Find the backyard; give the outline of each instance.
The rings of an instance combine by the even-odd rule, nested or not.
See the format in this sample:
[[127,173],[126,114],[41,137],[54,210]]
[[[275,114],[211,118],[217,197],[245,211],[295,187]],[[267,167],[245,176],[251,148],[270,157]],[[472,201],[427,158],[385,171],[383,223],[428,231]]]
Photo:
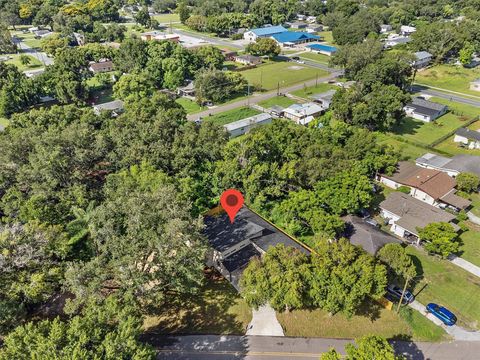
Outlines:
[[435,325],[421,315],[403,308],[400,316],[393,311],[389,310],[374,302],[362,306],[361,314],[356,315],[349,319],[341,314],[330,315],[326,312],[320,309],[312,310],[295,310],[288,313],[285,312],[277,313],[277,317],[283,328],[286,336],[307,337],[346,338],[355,338],[369,334],[375,334],[390,338],[406,338],[423,341],[437,341],[444,340],[446,336],[445,332],[439,327]]
[[402,160],[413,160],[419,157],[428,151],[425,148],[408,143],[402,141],[388,134],[382,133],[377,133],[378,143],[384,145],[389,146],[396,150],[400,155]]
[[179,22],[180,22],[179,14],[175,13],[166,13],[164,14],[154,15],[153,18],[154,19],[158,21],[160,23]]
[[176,103],[182,106],[185,110],[187,114],[190,114],[201,111],[206,109],[207,108],[201,106],[194,101],[183,97],[180,97],[175,100]]
[[338,89],[338,87],[332,84],[324,83],[320,83],[315,86],[307,87],[302,88],[302,89],[291,92],[291,94],[300,97],[307,99],[312,95],[322,93],[332,89]]
[[[480,225],[477,225],[470,222],[465,222],[469,230],[462,233],[460,237],[462,244],[460,248],[461,252],[460,257],[480,267]],[[480,197],[477,192],[476,196],[478,202]],[[477,207],[477,211],[480,210]]]
[[298,102],[294,100],[285,96],[277,96],[258,103],[258,105],[267,109],[273,106],[278,105],[276,106],[288,107],[293,104],[297,103]]
[[[447,152],[453,155],[461,154],[465,154],[474,155],[480,156],[480,149],[469,149],[465,147],[459,146],[459,143],[454,143],[454,137],[453,135],[435,147],[438,149]],[[480,130],[480,120],[468,126],[469,129],[476,130]]]
[[466,68],[462,66],[450,65],[438,65],[428,69],[420,71],[416,74],[415,83],[431,86],[480,97],[480,92],[469,89],[471,81],[480,77],[480,67],[472,68]]
[[20,72],[21,71],[29,70],[38,68],[42,66],[42,63],[36,58],[30,55],[25,55],[29,58],[30,62],[28,65],[24,65],[20,60],[20,56],[23,54],[8,54],[10,55],[5,55],[9,57],[9,60],[5,61],[6,62],[4,63],[16,65]]
[[185,334],[229,334],[244,335],[252,316],[250,308],[234,288],[224,279],[213,273],[209,277],[197,295],[183,296],[171,296],[166,305],[158,309],[152,309],[150,315],[144,320],[144,329],[149,335],[178,333]]
[[234,109],[224,112],[206,117],[202,120],[211,121],[218,125],[223,125],[256,115],[260,113],[259,111],[248,107],[242,107]]
[[249,84],[254,86],[258,89],[267,90],[271,90],[275,89],[279,86],[281,88],[305,81],[313,79],[318,75],[320,77],[328,75],[328,72],[323,70],[289,62],[270,62],[251,69],[241,71],[241,74],[245,77]]

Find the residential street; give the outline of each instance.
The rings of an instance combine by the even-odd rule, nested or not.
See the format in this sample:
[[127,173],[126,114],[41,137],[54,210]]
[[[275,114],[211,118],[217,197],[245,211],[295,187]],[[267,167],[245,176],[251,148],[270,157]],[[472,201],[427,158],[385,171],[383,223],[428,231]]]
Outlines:
[[[309,338],[272,337],[260,336],[234,336],[200,335],[198,336],[162,336],[149,339],[150,343],[159,349],[157,359],[180,360],[236,360],[240,359],[251,360],[269,360],[276,359],[281,360],[294,359],[303,360],[318,359],[321,353],[328,351],[332,347],[343,353],[344,346],[352,340]],[[480,352],[480,342],[472,342],[460,341],[439,343],[411,342],[397,341],[392,343],[398,354],[402,354],[412,360],[450,360],[454,359],[461,360],[477,359]]]
[[448,100],[473,106],[480,107],[480,100],[475,100],[474,98],[470,98],[465,96],[458,95],[454,93],[449,93],[437,90],[423,86],[419,85],[413,85],[411,89],[415,92],[419,92],[428,95],[443,98]]
[[[187,115],[187,120],[194,120],[223,112],[245,106],[258,103],[271,98],[277,96],[277,90],[273,90],[268,92],[255,94],[247,98],[243,98],[238,101],[229,103],[203,111],[198,113]],[[314,86],[316,82],[320,83],[328,81],[334,79],[339,76],[340,72],[335,72],[327,76],[320,78],[311,80],[280,89],[280,93],[283,94],[297,90],[303,89],[306,85],[307,87]]]
[[53,58],[48,57],[46,53],[44,52],[39,52],[35,49],[27,45],[22,41],[15,37],[13,39],[18,48],[23,52],[34,57],[44,64],[45,65],[52,65],[54,62]]

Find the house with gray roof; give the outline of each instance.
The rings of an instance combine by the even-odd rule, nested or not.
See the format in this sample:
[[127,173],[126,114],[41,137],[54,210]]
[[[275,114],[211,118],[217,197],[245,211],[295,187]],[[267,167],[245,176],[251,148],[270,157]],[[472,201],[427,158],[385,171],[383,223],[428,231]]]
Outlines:
[[415,119],[420,120],[426,122],[430,122],[435,120],[439,117],[443,115],[448,111],[448,107],[445,105],[427,100],[421,97],[414,97],[411,102],[405,105],[404,110],[407,115]]
[[371,255],[375,255],[384,245],[391,243],[401,243],[401,241],[395,237],[368,223],[359,217],[351,215],[349,215],[343,218],[346,224],[346,229],[344,234],[347,239],[349,239],[350,243],[354,245],[362,248]]
[[415,59],[412,65],[417,69],[425,68],[425,67],[429,65],[432,60],[433,55],[428,52],[424,51],[414,52]]
[[122,100],[115,100],[113,101],[95,105],[94,104],[93,109],[96,115],[100,115],[100,113],[104,111],[108,111],[112,113],[112,116],[118,116],[124,109],[124,104]]
[[395,234],[407,241],[419,244],[420,240],[417,231],[432,223],[443,222],[450,223],[457,232],[460,228],[453,222],[456,216],[438,208],[416,199],[407,194],[400,192],[392,192],[385,200],[380,203],[381,215],[391,226],[390,230]]
[[333,97],[336,92],[337,91],[332,89],[322,93],[316,94],[311,95],[310,98],[315,102],[320,104],[324,109],[328,109],[329,108],[332,101]]
[[224,125],[224,127],[229,134],[231,138],[243,135],[248,132],[255,127],[265,124],[271,123],[272,119],[271,115],[267,113],[262,113],[257,115],[243,119]]
[[461,127],[457,130],[454,137],[454,142],[463,144],[464,145],[469,149],[480,149],[480,131],[478,130],[473,130],[466,128]]
[[478,156],[463,154],[456,155],[452,158],[449,158],[431,153],[427,153],[416,159],[416,164],[419,166],[444,172],[455,178],[458,174],[466,172],[472,173],[480,176],[480,156]]
[[260,257],[271,247],[280,244],[294,248],[306,254],[311,253],[308,249],[275,226],[267,221],[244,205],[237,214],[232,224],[226,213],[219,208],[213,210],[209,215],[205,216],[204,221],[205,224],[204,233],[208,240],[211,249],[207,257],[207,265],[215,267],[238,291],[239,287],[239,281],[244,269],[252,258],[256,257]]

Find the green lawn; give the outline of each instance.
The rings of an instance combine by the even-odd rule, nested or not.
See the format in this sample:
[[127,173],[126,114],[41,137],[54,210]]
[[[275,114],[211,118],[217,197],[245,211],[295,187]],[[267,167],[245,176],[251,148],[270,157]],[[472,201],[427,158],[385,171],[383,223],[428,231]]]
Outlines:
[[383,336],[387,338],[412,338],[416,340],[431,341],[438,341],[445,338],[445,334],[441,328],[428,321],[421,321],[420,316],[412,315],[410,321],[404,320],[404,316],[400,317],[393,311],[388,310],[375,303],[364,306],[361,310],[361,314],[353,316],[350,320],[341,314],[336,314],[331,316],[326,312],[320,309],[314,310],[295,310],[288,313],[277,313],[277,317],[285,332],[285,336],[305,337],[348,338],[356,338],[366,335],[374,334]]
[[318,35],[321,36],[322,39],[325,43],[330,44],[334,44],[332,33],[332,31],[321,31],[323,32],[319,32]]
[[242,108],[233,109],[222,113],[209,116],[204,118],[205,121],[211,121],[219,125],[223,125],[256,115],[260,113],[259,111],[248,107],[240,107]]
[[183,107],[187,113],[188,114],[190,114],[204,110],[205,108],[196,103],[196,102],[186,98],[181,97],[181,98],[176,99],[175,102]]
[[390,146],[400,153],[402,160],[413,160],[419,157],[427,152],[427,150],[419,146],[416,146],[412,144],[406,143],[396,139],[392,136],[388,134],[381,133],[377,133],[378,143]]
[[438,303],[446,307],[456,315],[460,326],[475,329],[480,329],[480,279],[445,260],[430,256],[412,246],[408,246],[407,251],[411,256],[417,268],[418,275],[421,276],[411,288],[419,301],[425,305],[430,302]]
[[412,333],[412,339],[419,341],[430,341],[430,342],[447,340],[449,336],[442,328],[436,325],[424,316],[418,312],[408,307],[402,307],[400,311],[400,317],[410,326]]
[[170,13],[168,14],[161,14],[153,16],[154,19],[161,23],[178,22],[180,21],[179,15],[175,13]]
[[415,141],[421,144],[430,145],[431,143],[452,131],[462,126],[467,121],[476,116],[479,112],[477,108],[469,105],[456,103],[448,100],[433,97],[429,100],[436,102],[446,104],[449,108],[449,112],[432,122],[426,123],[419,120],[415,120],[407,117],[401,124],[393,129],[394,134],[403,136],[404,138]]
[[244,300],[230,284],[222,278],[208,279],[206,283],[198,295],[177,297],[173,296],[169,297],[167,305],[151,312],[144,322],[144,328],[148,335],[182,333],[183,334],[229,334],[244,335],[246,328],[252,317],[251,310]]
[[[453,155],[460,154],[464,154],[475,155],[480,156],[480,149],[470,149],[463,147],[459,146],[459,143],[453,142],[454,136],[452,136],[435,147],[438,149],[450,153]],[[478,121],[467,127],[473,130],[480,130],[480,121]]]
[[454,65],[438,65],[428,69],[417,72],[415,80],[418,83],[441,88],[462,93],[469,94],[480,97],[480,92],[471,90],[469,89],[470,81],[480,77],[480,68],[478,67],[470,69]]
[[338,87],[332,84],[324,83],[320,83],[316,86],[308,87],[298,90],[291,92],[291,94],[300,97],[307,99],[312,95],[325,92],[331,89],[338,89]]
[[259,89],[268,90],[276,89],[278,85],[282,88],[294,84],[313,79],[318,75],[320,77],[327,75],[328,73],[322,70],[290,62],[270,62],[252,69],[241,71],[241,73],[249,83]]
[[468,231],[462,233],[460,236],[462,243],[460,249],[462,258],[480,267],[480,226],[469,222],[465,222],[469,229]]
[[472,210],[471,210],[475,215],[480,216],[480,195],[479,193],[475,193],[470,195],[470,198],[472,202]]
[[300,59],[301,58],[312,60],[323,64],[328,65],[330,57],[326,55],[312,52],[306,52],[299,55]]
[[4,56],[8,56],[12,59],[5,61],[6,62],[4,63],[16,65],[20,72],[21,71],[30,70],[38,68],[44,65],[36,58],[30,55],[26,55],[30,60],[31,61],[29,65],[23,65],[20,60],[20,58],[21,54],[9,54]]
[[297,103],[298,102],[290,98],[283,96],[277,96],[258,103],[258,105],[259,105],[265,108],[269,108],[275,105],[281,106],[283,107],[287,107],[293,104]]
[[12,35],[14,35],[19,38],[22,39],[25,44],[33,48],[35,48],[40,49],[41,45],[41,40],[43,39],[35,39],[35,35],[32,33],[24,33],[20,31],[15,31],[17,32],[12,32]]

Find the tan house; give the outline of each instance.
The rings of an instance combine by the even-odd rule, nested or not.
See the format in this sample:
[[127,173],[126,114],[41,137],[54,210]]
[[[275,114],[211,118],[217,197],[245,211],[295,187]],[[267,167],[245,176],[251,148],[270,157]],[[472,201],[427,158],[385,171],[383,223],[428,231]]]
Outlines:
[[113,70],[114,66],[113,67],[113,62],[109,60],[106,61],[96,62],[91,63],[89,67],[89,70],[94,73],[100,73],[109,72]]

